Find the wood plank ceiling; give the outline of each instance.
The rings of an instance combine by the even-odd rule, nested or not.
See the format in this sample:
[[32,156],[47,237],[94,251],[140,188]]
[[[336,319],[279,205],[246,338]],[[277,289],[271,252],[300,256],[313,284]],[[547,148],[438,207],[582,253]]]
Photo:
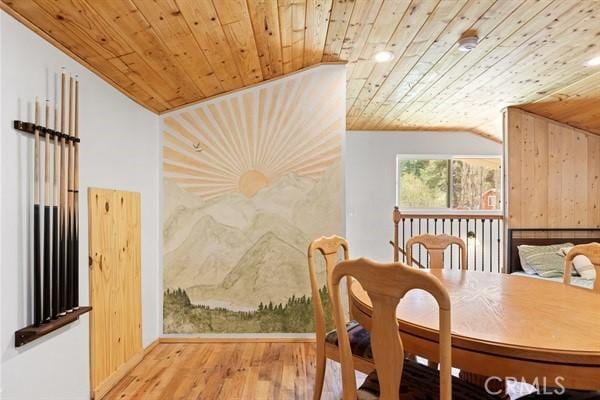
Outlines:
[[[600,69],[586,66],[585,61],[600,54],[600,1],[592,0],[127,0],[2,0],[10,11],[40,30],[132,98],[155,112],[162,112],[212,96],[276,77],[322,62],[347,60],[347,125],[349,129],[447,129],[468,130],[495,137],[501,136],[501,110],[506,106],[532,103],[523,108],[600,134]],[[457,50],[457,41],[465,31],[476,32],[480,39],[479,47],[467,54]],[[395,56],[391,62],[376,64],[371,58],[379,50],[390,50]]]

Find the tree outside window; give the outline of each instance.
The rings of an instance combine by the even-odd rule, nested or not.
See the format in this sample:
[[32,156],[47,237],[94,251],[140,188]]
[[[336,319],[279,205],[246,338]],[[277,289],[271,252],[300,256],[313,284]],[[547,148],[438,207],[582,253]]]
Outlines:
[[484,158],[480,157],[466,158],[425,159],[412,159],[406,156],[398,156],[397,202],[401,209],[444,209],[472,211],[479,211],[488,210],[495,211],[500,210],[501,158]]

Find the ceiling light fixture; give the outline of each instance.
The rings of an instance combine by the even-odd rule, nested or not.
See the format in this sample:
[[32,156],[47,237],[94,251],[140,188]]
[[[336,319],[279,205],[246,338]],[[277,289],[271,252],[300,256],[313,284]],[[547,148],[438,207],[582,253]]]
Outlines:
[[460,38],[458,42],[458,47],[459,51],[464,52],[468,52],[474,49],[478,44],[478,36],[476,35],[468,35]]
[[600,56],[596,56],[598,57],[595,57],[586,62],[586,65],[589,66],[599,66],[600,64]]
[[388,51],[380,51],[374,54],[374,61],[378,63],[381,63],[390,61],[394,58],[394,54],[392,52]]

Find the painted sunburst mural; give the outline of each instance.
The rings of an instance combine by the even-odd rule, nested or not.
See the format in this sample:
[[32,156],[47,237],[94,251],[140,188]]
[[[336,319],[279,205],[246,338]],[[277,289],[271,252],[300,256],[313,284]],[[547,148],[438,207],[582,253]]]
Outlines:
[[322,66],[301,73],[227,95],[165,115],[162,119],[163,143],[165,286],[164,329],[166,333],[306,332],[311,330],[308,277],[306,267],[305,251],[311,239],[326,234],[343,233],[343,195],[341,161],[345,123],[345,74],[343,66]]
[[280,177],[292,172],[302,176],[319,177],[335,161],[340,157],[340,137],[337,133],[344,128],[344,119],[339,117],[345,101],[332,94],[342,91],[340,79],[326,81],[313,72],[302,76],[251,90],[239,95],[232,95],[216,103],[191,108],[164,119],[164,170],[165,176],[176,181],[181,187],[206,199],[217,197],[228,192],[238,191],[249,197],[254,196],[259,189],[277,181]]

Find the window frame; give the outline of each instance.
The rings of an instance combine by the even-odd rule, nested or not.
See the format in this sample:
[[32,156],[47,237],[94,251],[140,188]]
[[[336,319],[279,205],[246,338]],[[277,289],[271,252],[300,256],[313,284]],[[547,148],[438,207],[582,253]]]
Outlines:
[[[503,215],[504,202],[503,201],[504,184],[503,161],[502,155],[467,155],[445,154],[397,154],[395,160],[395,203],[399,208],[401,212],[417,214],[446,215]],[[500,166],[500,192],[496,194],[500,199],[500,207],[496,210],[460,210],[449,207],[443,208],[416,208],[400,207],[399,201],[400,169],[400,161],[405,160],[447,160],[450,162],[456,159],[498,159]],[[449,189],[448,196],[448,205],[451,201],[452,196],[451,173],[451,163],[449,163],[448,174]]]

